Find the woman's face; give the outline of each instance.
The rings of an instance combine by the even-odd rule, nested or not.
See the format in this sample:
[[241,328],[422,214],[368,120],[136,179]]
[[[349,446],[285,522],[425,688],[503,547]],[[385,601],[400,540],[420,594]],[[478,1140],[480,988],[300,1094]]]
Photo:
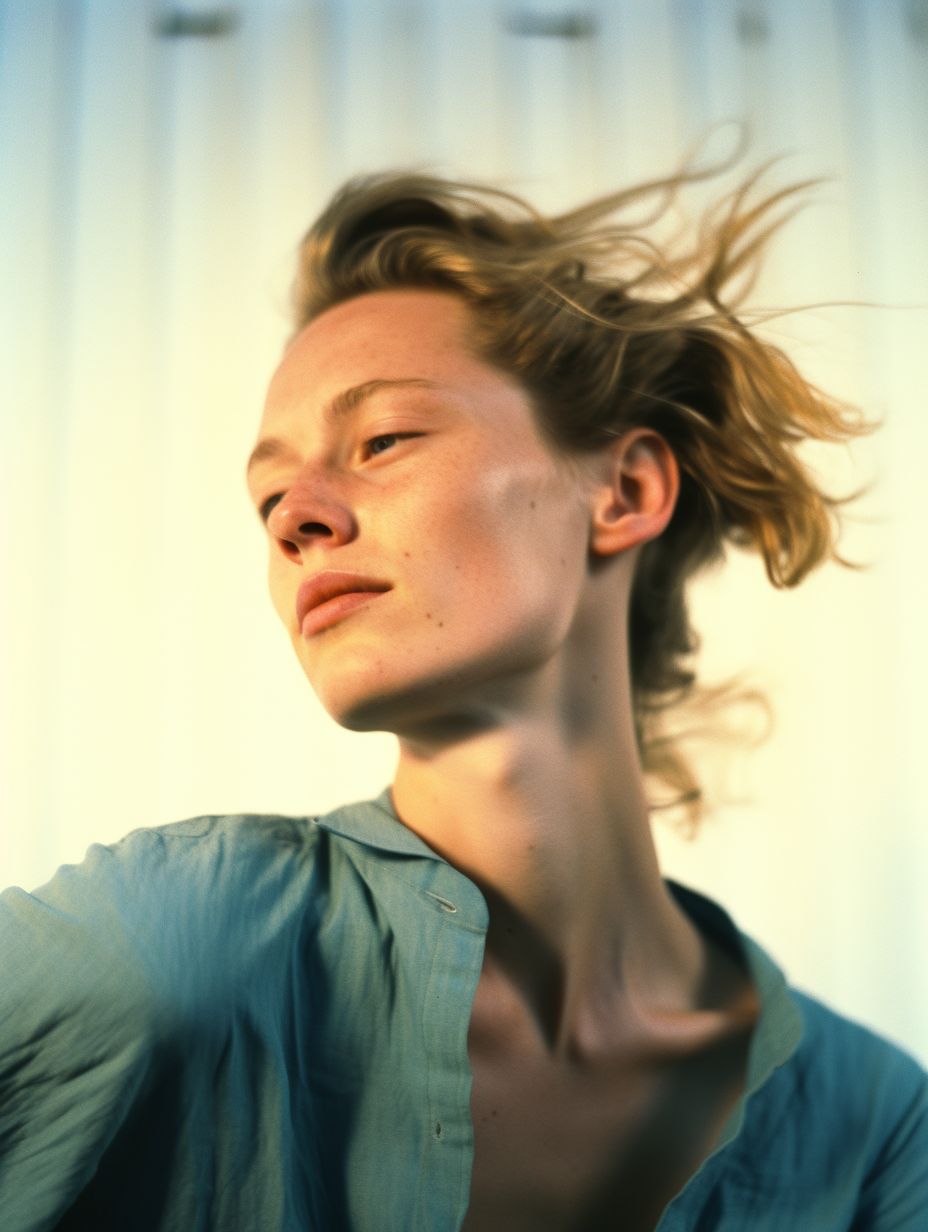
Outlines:
[[[306,674],[323,705],[340,724],[359,730],[414,731],[417,725],[478,714],[481,707],[528,696],[539,674],[551,670],[575,624],[588,558],[589,510],[577,473],[542,440],[528,397],[514,380],[474,355],[467,342],[469,308],[458,296],[440,291],[410,289],[369,293],[336,306],[310,323],[290,345],[270,385],[259,438],[279,441],[279,452],[255,463],[248,480],[253,500],[268,520],[270,593]],[[329,582],[355,593],[317,604],[301,628],[296,605],[301,584],[314,577],[320,588],[309,601],[324,599]]]

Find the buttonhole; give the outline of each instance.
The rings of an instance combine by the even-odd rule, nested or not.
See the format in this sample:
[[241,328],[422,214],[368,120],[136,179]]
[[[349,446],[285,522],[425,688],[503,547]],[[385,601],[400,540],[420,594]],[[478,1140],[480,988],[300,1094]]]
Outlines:
[[458,909],[455,904],[440,896],[429,891],[424,892],[439,903],[442,909],[450,913],[456,913]]

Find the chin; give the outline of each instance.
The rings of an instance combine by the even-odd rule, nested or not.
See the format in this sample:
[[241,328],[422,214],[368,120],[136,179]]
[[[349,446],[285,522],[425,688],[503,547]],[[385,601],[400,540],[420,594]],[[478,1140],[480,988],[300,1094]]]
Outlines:
[[332,719],[341,727],[354,732],[388,732],[399,734],[405,729],[427,721],[434,716],[434,704],[428,705],[424,696],[406,690],[389,688],[360,690],[350,693],[345,689],[343,680],[334,692],[316,690],[316,695]]
[[390,720],[391,708],[376,699],[369,699],[350,705],[333,705],[324,699],[320,699],[331,718],[344,729],[360,733],[393,731],[393,725]]
[[413,679],[382,678],[376,682],[369,667],[355,676],[343,670],[324,680],[311,681],[317,697],[334,721],[345,729],[360,732],[388,731],[399,738],[453,740],[476,734],[495,724],[501,689],[504,695],[519,677],[530,676],[539,668],[539,663],[509,662],[504,670],[498,661],[491,664],[445,665],[442,670]]
[[305,667],[307,677],[321,705],[338,725],[348,730],[360,732],[393,731],[392,720],[402,708],[403,689],[383,677],[384,673],[368,664],[358,666],[355,671],[342,661],[337,671],[321,673],[317,670],[311,674]]
[[337,671],[306,673],[319,701],[334,721],[347,730],[362,732],[386,731],[398,735],[420,729],[426,724],[431,728],[447,720],[449,699],[454,698],[457,709],[462,698],[466,672],[446,670],[414,679],[391,677],[382,665],[373,665],[369,660],[357,664],[355,671],[343,658]]

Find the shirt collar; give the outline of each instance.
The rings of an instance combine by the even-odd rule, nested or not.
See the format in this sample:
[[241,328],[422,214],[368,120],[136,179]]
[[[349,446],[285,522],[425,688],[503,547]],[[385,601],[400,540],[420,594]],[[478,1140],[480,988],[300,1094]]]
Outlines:
[[389,786],[374,800],[344,806],[322,817],[314,818],[314,823],[321,828],[380,851],[403,855],[420,856],[447,863],[416,834],[399,820],[393,807],[391,792]]
[[784,1065],[797,1050],[803,1034],[803,1020],[798,1006],[791,996],[784,974],[770,956],[749,936],[740,930],[722,907],[702,894],[668,879],[666,883],[681,907],[700,930],[711,935],[737,957],[750,975],[760,1001],[760,1014],[751,1038],[744,1095],[733,1109],[721,1131],[716,1149],[720,1149],[737,1135],[744,1121],[746,1101],[767,1082],[776,1069]]
[[[744,1104],[797,1049],[803,1033],[802,1018],[798,1007],[790,995],[785,977],[775,962],[753,939],[739,929],[725,910],[711,899],[667,878],[666,883],[678,903],[701,932],[710,934],[742,963],[751,977],[759,998],[761,1010],[750,1043],[745,1094],[736,1106],[722,1130],[719,1141],[720,1148],[738,1133],[744,1118]],[[345,806],[314,820],[319,827],[379,851],[447,862],[397,818],[389,786],[375,800]]]

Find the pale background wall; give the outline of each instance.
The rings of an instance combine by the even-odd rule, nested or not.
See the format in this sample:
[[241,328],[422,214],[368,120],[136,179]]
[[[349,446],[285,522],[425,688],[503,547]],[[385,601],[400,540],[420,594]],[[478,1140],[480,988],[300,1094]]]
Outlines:
[[928,321],[928,5],[922,0],[561,0],[303,0],[162,4],[140,0],[3,0],[0,4],[0,164],[2,168],[0,418],[2,731],[0,882],[36,885],[95,840],[112,841],[133,828],[215,811],[310,813],[377,792],[392,775],[392,739],[337,730],[312,697],[265,595],[263,542],[241,479],[265,384],[286,330],[286,293],[297,236],[346,174],[402,163],[502,182],[552,207],[670,169],[692,141],[718,120],[749,120],[752,159],[789,154],[773,178],[834,177],[779,242],[760,290],[766,303],[855,298],[914,308],[817,310],[774,329],[812,379],[888,418],[882,435],[821,464],[835,482],[876,481],[845,541],[848,552],[874,563],[866,574],[825,569],[794,594],[772,594],[755,559],[737,559],[696,594],[709,674],[745,669],[771,692],[780,720],[773,741],[738,768],[735,785],[745,800],[722,809],[694,846],[657,827],[666,871],[719,897],[805,987],[902,1042],[927,1062],[928,831],[923,786],[928,681],[925,488]]

